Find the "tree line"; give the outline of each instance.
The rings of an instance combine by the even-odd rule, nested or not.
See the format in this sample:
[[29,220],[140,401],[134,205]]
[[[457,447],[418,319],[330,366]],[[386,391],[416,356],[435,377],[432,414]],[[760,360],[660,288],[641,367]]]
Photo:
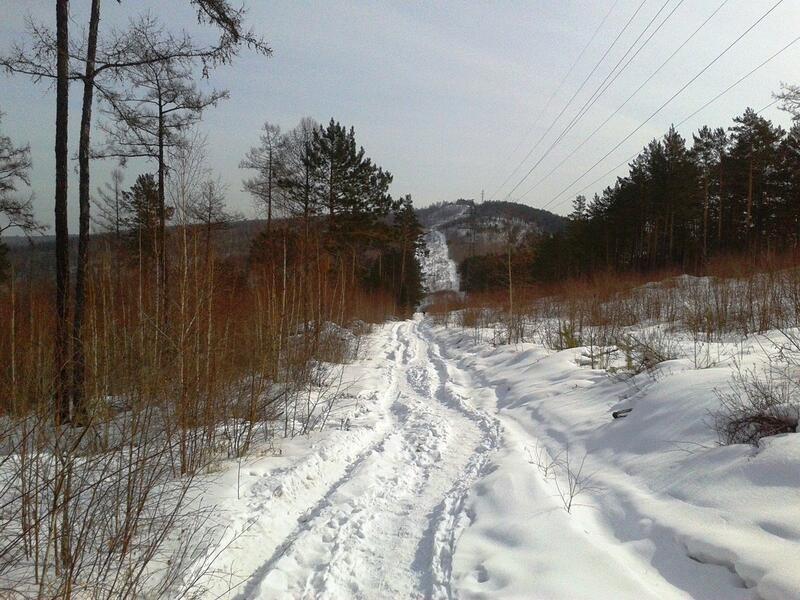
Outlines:
[[[350,285],[390,295],[400,310],[410,310],[419,302],[423,293],[418,255],[421,250],[422,227],[418,221],[409,195],[395,200],[388,191],[393,176],[368,158],[363,147],[356,144],[355,132],[332,119],[326,128],[306,117],[297,126],[284,133],[278,125],[264,123],[258,144],[247,151],[239,166],[254,173],[242,181],[265,225],[251,242],[245,270],[265,266],[301,272],[303,280],[310,280],[323,256],[331,264],[325,269],[346,271]],[[162,272],[160,247],[165,224],[201,230],[203,255],[211,253],[216,232],[244,218],[226,209],[226,186],[206,167],[205,138],[197,134],[180,138],[168,157],[170,173],[162,195],[158,176],[154,173],[139,174],[131,188],[125,190],[123,170],[115,168],[110,182],[99,188],[94,220],[101,231],[110,236],[117,250],[126,249],[128,258],[140,262],[143,267]],[[161,205],[167,197],[162,224]]]
[[632,271],[644,272],[671,266],[686,271],[700,271],[710,258],[725,254],[771,255],[797,250],[800,232],[800,87],[785,84],[776,99],[792,116],[792,124],[788,131],[749,107],[727,127],[701,126],[687,142],[672,126],[661,139],[654,139],[630,162],[628,173],[590,200],[580,194],[574,201],[565,231],[548,236],[530,237],[514,245],[512,256],[487,256],[468,259],[462,267],[466,288],[477,291],[505,286],[496,267],[511,260],[514,264],[513,273],[519,283],[533,283],[585,276],[599,270]]

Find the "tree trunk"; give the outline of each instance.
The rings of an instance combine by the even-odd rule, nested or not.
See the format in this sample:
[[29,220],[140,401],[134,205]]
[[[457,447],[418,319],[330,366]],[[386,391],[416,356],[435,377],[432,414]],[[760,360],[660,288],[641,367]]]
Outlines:
[[718,238],[717,243],[721,248],[723,245],[723,219],[724,211],[723,213],[724,203],[724,173],[723,164],[724,156],[721,154],[720,159],[719,186],[718,227]]
[[513,290],[512,267],[512,241],[509,236],[507,252],[507,265],[508,285],[509,307],[508,341],[509,344],[512,343],[513,319]]
[[704,205],[703,228],[703,255],[704,261],[707,257],[708,247],[708,226],[709,204],[709,188],[708,175],[704,179]]
[[[407,294],[405,285],[405,281],[407,245],[407,236],[404,231],[401,249],[401,264],[400,271],[399,292],[398,296],[399,304],[404,305],[407,301]],[[382,278],[381,268],[382,266],[379,262],[379,282]],[[382,253],[379,258],[382,256]]]
[[267,233],[271,234],[272,208],[272,190],[273,168],[273,151],[271,147],[269,151],[268,174],[268,186],[267,199],[268,203],[267,208]]
[[85,69],[81,123],[78,158],[79,162],[79,241],[74,310],[73,335],[74,352],[72,401],[75,413],[80,419],[83,415],[83,410],[85,391],[85,354],[82,336],[82,328],[85,311],[85,292],[89,253],[90,185],[89,152],[94,83],[95,60],[97,45],[97,38],[100,13],[100,0],[92,0]]
[[165,133],[163,105],[159,102],[158,141],[158,190],[159,212],[158,239],[158,261],[160,273],[161,292],[162,322],[166,324],[167,320],[168,285],[166,239],[166,218],[165,195]]
[[56,419],[59,424],[69,422],[70,409],[69,404],[69,348],[68,327],[69,295],[69,259],[67,214],[68,172],[68,144],[69,40],[68,34],[69,4],[68,0],[56,0],[57,44],[56,119],[55,148],[55,221],[56,247],[56,307],[57,313],[55,355],[55,365],[57,370],[56,393]]
[[752,219],[753,189],[753,161],[751,157],[748,172],[748,192],[747,199],[746,222],[746,238],[749,242],[751,237]]
[[305,142],[305,159],[304,170],[305,181],[304,194],[304,233],[303,248],[301,254],[301,260],[303,265],[302,284],[301,291],[303,295],[303,319],[304,345],[307,354],[309,339],[309,324],[308,320],[309,306],[309,291],[307,285],[309,276],[308,261],[309,232],[310,210],[311,195],[310,188],[310,165],[309,158],[310,150],[309,143]]
[[334,168],[333,163],[331,158],[331,162],[329,176],[329,196],[328,200],[329,208],[329,212],[332,223],[333,221],[335,207],[334,196],[335,192],[334,183]]
[[674,252],[674,225],[675,219],[673,210],[671,210],[669,214],[669,226],[668,249],[668,261],[672,261]]

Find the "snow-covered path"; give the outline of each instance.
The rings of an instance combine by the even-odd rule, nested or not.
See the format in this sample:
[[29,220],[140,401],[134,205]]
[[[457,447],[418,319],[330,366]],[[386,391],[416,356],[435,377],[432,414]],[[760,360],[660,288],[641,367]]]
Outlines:
[[[756,455],[747,447],[712,448],[687,454],[670,451],[675,439],[698,446],[711,436],[702,419],[710,378],[725,382],[723,369],[681,372],[681,362],[668,367],[696,379],[692,385],[676,387],[669,369],[658,382],[648,382],[631,416],[615,422],[609,413],[625,395],[626,386],[579,364],[580,349],[554,353],[534,344],[497,348],[469,337],[463,330],[438,328],[420,317],[379,327],[369,338],[368,354],[346,368],[358,387],[349,429],[334,429],[284,442],[282,455],[254,458],[244,468],[241,486],[234,468],[224,472],[214,499],[227,513],[230,535],[224,542],[206,598],[267,599],[275,598],[384,599],[426,598],[643,599],[790,599],[800,583],[795,567],[800,561],[799,503],[786,500],[800,489],[800,446],[795,437],[778,437]],[[542,474],[548,456],[563,456],[569,448],[574,461],[586,456],[586,474],[594,480],[569,514],[561,505],[566,473]],[[680,418],[663,411],[668,398],[696,411]],[[759,484],[765,473],[774,473],[776,485]]]
[[445,234],[441,230],[433,228],[429,230],[424,236],[427,253],[420,256],[420,260],[424,277],[425,288],[430,293],[445,291],[459,291],[459,277],[456,263],[450,257]]
[[[306,597],[311,598],[384,598],[449,597],[452,556],[459,529],[464,527],[463,501],[497,442],[497,428],[491,419],[450,388],[448,366],[435,348],[420,332],[420,321],[407,321],[393,326],[388,356],[391,366],[387,378],[385,412],[375,426],[376,438],[346,466],[343,473],[301,514],[296,525],[249,575],[237,572],[248,580],[238,591],[238,598]],[[267,510],[274,492],[270,486],[251,488],[251,507],[254,512]],[[249,520],[258,519],[263,515],[253,514]]]

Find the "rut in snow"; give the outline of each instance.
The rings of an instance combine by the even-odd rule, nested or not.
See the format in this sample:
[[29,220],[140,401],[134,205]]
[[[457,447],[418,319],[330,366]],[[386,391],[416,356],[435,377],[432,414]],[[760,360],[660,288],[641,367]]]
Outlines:
[[265,598],[283,594],[302,597],[327,598],[354,597],[449,597],[452,556],[459,530],[468,522],[463,510],[463,500],[497,442],[497,429],[492,419],[476,409],[450,388],[447,366],[434,344],[428,340],[418,321],[401,323],[396,330],[398,348],[391,383],[397,390],[387,415],[386,435],[368,448],[330,488],[321,500],[302,517],[293,531],[253,575],[239,598]]

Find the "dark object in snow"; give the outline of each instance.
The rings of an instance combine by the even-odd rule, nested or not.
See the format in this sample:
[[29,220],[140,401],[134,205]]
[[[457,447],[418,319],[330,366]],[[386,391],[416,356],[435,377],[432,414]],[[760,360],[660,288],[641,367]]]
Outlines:
[[615,419],[623,418],[627,416],[633,409],[631,408],[627,408],[625,409],[618,410],[612,412],[612,417]]

